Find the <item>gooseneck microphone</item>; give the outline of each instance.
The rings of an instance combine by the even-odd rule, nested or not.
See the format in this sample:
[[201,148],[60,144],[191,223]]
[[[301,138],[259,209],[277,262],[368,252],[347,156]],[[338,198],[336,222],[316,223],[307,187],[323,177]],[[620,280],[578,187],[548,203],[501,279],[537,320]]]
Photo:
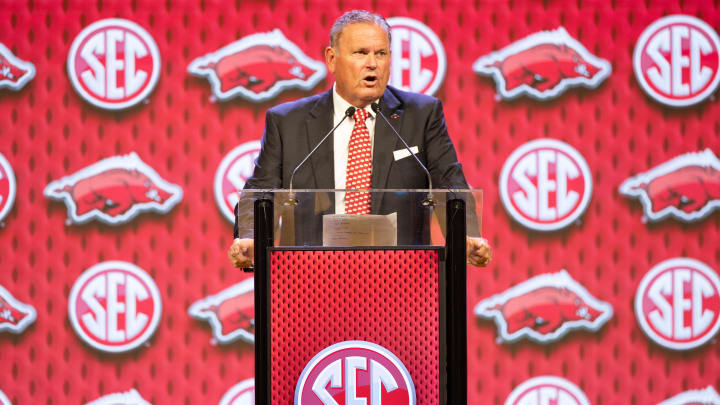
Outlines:
[[379,104],[375,102],[371,104],[371,109],[377,114],[383,118],[383,119],[402,143],[406,149],[409,153],[421,167],[425,173],[427,177],[428,181],[428,186],[429,192],[426,198],[423,202],[424,205],[431,206],[435,206],[437,202],[433,197],[432,192],[433,189],[431,177],[429,172],[425,165],[419,160],[415,153],[414,154],[408,145],[396,130],[391,124],[387,118],[382,112]]
[[292,190],[293,179],[296,173],[299,169],[315,152],[324,141],[338,128],[345,119],[354,115],[356,108],[351,106],[345,112],[343,117],[318,143],[306,156],[295,168],[292,173],[289,183],[289,195],[288,199],[286,203],[290,205],[296,205],[298,201],[295,197],[295,195]]

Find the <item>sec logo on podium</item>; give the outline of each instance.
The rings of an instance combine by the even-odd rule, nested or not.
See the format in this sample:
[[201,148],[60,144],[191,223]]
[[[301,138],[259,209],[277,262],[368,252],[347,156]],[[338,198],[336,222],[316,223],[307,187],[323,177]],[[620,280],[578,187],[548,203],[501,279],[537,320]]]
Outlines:
[[366,341],[345,341],[327,347],[310,360],[301,374],[295,390],[294,405],[337,405],[341,403],[348,405],[416,405],[415,389],[409,373],[401,361],[392,353],[383,347]]

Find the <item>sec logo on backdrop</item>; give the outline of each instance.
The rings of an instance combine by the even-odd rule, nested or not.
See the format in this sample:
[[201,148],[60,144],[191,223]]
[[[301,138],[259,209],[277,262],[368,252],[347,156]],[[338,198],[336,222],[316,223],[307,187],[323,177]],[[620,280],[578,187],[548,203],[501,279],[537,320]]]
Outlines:
[[646,28],[638,39],[633,56],[633,65],[636,78],[643,89],[651,98],[665,105],[676,107],[683,107],[696,104],[704,100],[716,90],[720,81],[720,40],[715,30],[702,20],[688,15],[672,15],[659,19]]
[[513,219],[527,228],[539,231],[555,231],[566,227],[578,219],[588,206],[592,192],[592,180],[589,168],[583,156],[571,146],[561,141],[546,138],[531,141],[517,148],[504,163],[501,173],[499,187],[503,206]]
[[590,405],[589,401],[585,395],[576,385],[565,379],[553,376],[539,376],[526,381],[514,389],[505,402],[505,405]]
[[83,272],[74,284],[70,294],[68,308],[70,321],[76,333],[88,345],[103,352],[118,353],[130,351],[145,343],[156,331],[161,317],[162,305],[159,290],[152,278],[145,271],[130,263],[119,261],[107,261],[95,265]]
[[214,180],[214,191],[216,202],[220,211],[225,218],[232,223],[234,223],[234,208],[239,199],[238,191],[242,190],[248,178],[252,176],[255,165],[255,160],[260,152],[261,145],[260,141],[250,141],[236,147],[227,154],[223,159],[217,169]]
[[717,335],[720,324],[720,280],[715,272],[707,265],[697,260],[688,258],[674,258],[662,262],[653,267],[643,278],[637,290],[634,303],[636,316],[643,332],[655,343],[672,350],[687,350],[699,347]]
[[410,375],[403,363],[391,352],[379,345],[363,341],[345,341],[327,347],[310,360],[301,374],[295,390],[295,405],[337,405],[338,403],[376,405],[386,404],[399,405],[416,405],[415,389]]
[[220,405],[255,405],[255,399],[254,378],[249,379],[245,380],[238,383],[229,389],[223,396],[219,404]]
[[403,90],[433,95],[437,91],[444,79],[446,71],[446,55],[441,42],[437,36],[429,27],[414,19],[402,17],[394,17],[386,20],[391,28],[392,40],[391,44],[392,60],[389,84]]
[[114,393],[105,395],[85,405],[120,405],[118,404],[127,405],[152,405],[142,397],[137,390],[133,388],[126,392]]
[[98,21],[85,28],[73,41],[67,60],[67,71],[73,87],[82,98],[93,105],[102,109],[115,110],[125,109],[134,106],[146,98],[157,84],[161,68],[161,62],[157,45],[147,31],[132,21],[112,18]]
[[9,213],[13,206],[16,194],[16,180],[12,167],[5,157],[0,152],[0,222],[2,222]]

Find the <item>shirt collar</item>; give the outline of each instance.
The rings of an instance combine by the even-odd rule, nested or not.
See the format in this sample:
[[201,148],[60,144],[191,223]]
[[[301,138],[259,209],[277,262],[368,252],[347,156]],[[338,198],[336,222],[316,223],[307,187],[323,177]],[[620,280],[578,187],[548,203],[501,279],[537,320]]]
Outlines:
[[[341,96],[337,93],[336,88],[336,82],[333,86],[333,103],[334,113],[336,118],[341,118],[347,109],[353,105],[348,102]],[[377,116],[370,106],[372,103],[363,108],[363,109],[369,113],[369,117],[374,118]],[[379,99],[374,101],[375,102],[379,102]]]

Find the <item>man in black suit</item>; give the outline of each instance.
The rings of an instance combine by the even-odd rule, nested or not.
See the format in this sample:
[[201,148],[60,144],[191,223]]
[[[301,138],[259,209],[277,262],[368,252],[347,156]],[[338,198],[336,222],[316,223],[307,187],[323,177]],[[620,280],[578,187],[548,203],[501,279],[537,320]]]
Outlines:
[[[261,149],[253,175],[247,182],[245,188],[288,188],[292,172],[302,160],[340,120],[349,106],[366,110],[368,118],[366,122],[372,145],[371,188],[428,188],[428,182],[425,173],[411,156],[401,158],[392,152],[406,150],[385,121],[369,107],[376,102],[395,128],[429,170],[435,188],[468,188],[453,146],[448,134],[440,101],[430,96],[405,92],[388,86],[390,63],[390,29],[383,17],[364,11],[351,11],[340,17],[334,24],[330,34],[331,43],[325,52],[326,64],[335,77],[335,85],[331,91],[274,107],[266,113],[266,126]],[[345,172],[348,164],[348,141],[352,124],[348,118],[345,129],[341,124],[330,139],[323,143],[306,164],[312,167],[298,171],[293,181],[293,188],[323,189],[346,188]],[[491,250],[486,240],[478,237],[468,237],[468,264],[487,266],[491,257]],[[235,266],[243,268],[252,264],[252,239],[237,239],[228,251],[228,257]],[[371,201],[371,212],[383,214],[397,211],[402,201],[393,201],[394,195]],[[416,228],[417,224],[407,223],[398,218],[398,231]],[[398,233],[398,244],[418,242],[411,237]],[[335,203],[344,206],[344,199]]]

